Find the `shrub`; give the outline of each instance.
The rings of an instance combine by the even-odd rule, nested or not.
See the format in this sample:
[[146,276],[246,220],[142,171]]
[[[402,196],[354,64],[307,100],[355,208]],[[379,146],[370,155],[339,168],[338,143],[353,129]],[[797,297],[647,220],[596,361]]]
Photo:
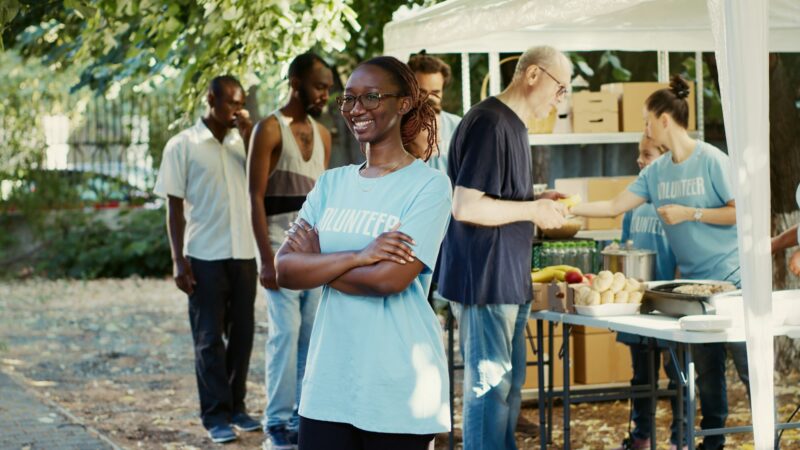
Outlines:
[[44,248],[37,259],[37,271],[48,277],[55,278],[63,277],[87,279],[112,277],[117,278],[135,275],[146,277],[162,277],[171,273],[170,251],[165,226],[165,211],[161,208],[156,210],[136,209],[121,209],[113,221],[105,220],[95,212],[71,211],[60,212],[44,232]]

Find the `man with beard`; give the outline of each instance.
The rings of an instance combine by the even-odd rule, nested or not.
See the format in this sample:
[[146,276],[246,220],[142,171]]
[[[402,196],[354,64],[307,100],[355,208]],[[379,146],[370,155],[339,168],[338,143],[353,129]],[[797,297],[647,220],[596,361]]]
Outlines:
[[[447,173],[447,157],[451,138],[461,120],[461,118],[442,109],[443,90],[449,83],[451,79],[451,69],[449,65],[439,58],[427,55],[424,50],[409,59],[408,63],[423,93],[428,95],[428,101],[436,113],[438,135],[437,140],[438,151],[434,151],[427,162],[429,166]],[[423,144],[428,139],[426,134],[420,133],[419,138]]]
[[329,66],[318,55],[306,53],[294,58],[289,67],[290,96],[287,103],[256,125],[252,135],[248,172],[252,226],[259,252],[261,265],[259,279],[266,291],[269,328],[266,346],[266,377],[267,401],[263,423],[266,436],[264,447],[276,450],[293,449],[297,443],[298,409],[309,339],[321,292],[319,288],[307,291],[295,291],[279,288],[276,283],[274,255],[283,242],[285,233],[295,221],[308,193],[327,166],[330,154],[331,138],[329,131],[311,117],[319,117],[328,100],[329,91],[333,84],[333,75]]
[[215,443],[232,441],[238,438],[231,427],[244,431],[257,431],[260,427],[258,422],[247,415],[245,406],[246,382],[253,341],[257,270],[252,232],[247,220],[246,144],[253,126],[244,107],[245,96],[241,85],[234,77],[220,76],[211,81],[207,94],[208,112],[193,126],[172,137],[166,145],[154,191],[167,199],[167,225],[177,287],[189,296],[188,308],[195,353],[195,367],[202,423]]

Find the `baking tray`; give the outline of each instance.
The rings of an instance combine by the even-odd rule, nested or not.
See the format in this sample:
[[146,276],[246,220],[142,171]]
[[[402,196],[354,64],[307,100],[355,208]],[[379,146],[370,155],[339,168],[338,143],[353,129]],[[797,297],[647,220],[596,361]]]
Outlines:
[[689,315],[700,315],[715,314],[715,309],[708,301],[710,297],[702,295],[696,295],[672,292],[678,286],[707,284],[709,283],[687,282],[673,282],[660,285],[647,289],[644,294],[640,312],[644,314],[656,311],[666,315],[678,318]]

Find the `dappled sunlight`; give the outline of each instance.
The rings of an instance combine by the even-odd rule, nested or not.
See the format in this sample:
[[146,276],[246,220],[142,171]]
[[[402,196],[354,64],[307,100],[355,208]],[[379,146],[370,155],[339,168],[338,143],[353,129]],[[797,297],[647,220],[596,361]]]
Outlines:
[[483,359],[478,364],[478,372],[480,375],[479,386],[474,387],[472,388],[476,395],[476,397],[481,397],[485,395],[502,382],[504,375],[512,370],[510,364],[505,365],[494,361]]
[[447,379],[446,374],[441,374],[435,360],[435,356],[429,345],[414,344],[411,357],[416,376],[416,383],[413,391],[409,399],[409,407],[413,417],[418,418],[436,417],[436,421],[448,427],[450,423],[450,415],[449,406],[446,400],[447,396],[442,394],[447,388],[442,382]]

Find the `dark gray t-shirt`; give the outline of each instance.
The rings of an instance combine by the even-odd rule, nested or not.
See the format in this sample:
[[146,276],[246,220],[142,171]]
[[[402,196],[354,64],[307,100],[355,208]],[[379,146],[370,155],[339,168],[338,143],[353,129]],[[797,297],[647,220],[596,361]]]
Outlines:
[[[440,258],[439,291],[444,298],[468,305],[503,304],[521,304],[531,301],[530,265],[533,236],[533,225],[529,220],[495,227],[478,226],[451,220],[444,241]],[[516,201],[533,201],[531,150],[526,126],[512,110],[494,97],[490,97],[469,109],[452,138],[449,152],[448,173],[454,186],[476,189],[498,199]]]

